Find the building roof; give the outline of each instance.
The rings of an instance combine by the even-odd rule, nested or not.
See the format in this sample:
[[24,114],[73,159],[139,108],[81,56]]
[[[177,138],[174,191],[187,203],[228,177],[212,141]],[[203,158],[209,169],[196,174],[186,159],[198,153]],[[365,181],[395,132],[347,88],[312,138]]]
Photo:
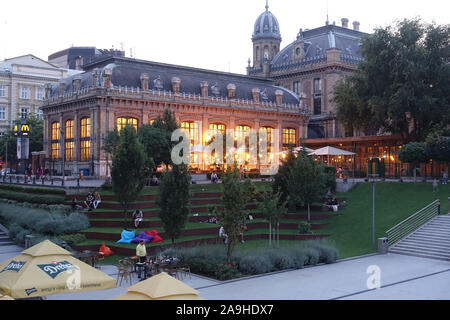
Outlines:
[[[92,86],[93,76],[96,71],[100,74],[100,81],[102,81],[102,75],[106,69],[112,69],[111,84],[116,87],[141,88],[141,75],[145,73],[149,76],[149,90],[157,90],[172,91],[172,78],[176,77],[180,79],[180,93],[201,95],[201,83],[207,81],[210,95],[224,98],[228,96],[227,86],[233,83],[236,87],[235,95],[237,99],[253,100],[252,91],[253,88],[259,88],[261,92],[267,93],[267,102],[276,102],[275,92],[279,90],[283,91],[283,103],[298,105],[300,102],[298,96],[290,90],[272,85],[271,80],[257,77],[195,68],[134,59],[130,58],[109,56],[95,61],[84,66],[85,72],[74,76],[68,77],[62,80],[66,85],[66,92],[73,91],[72,81],[76,77],[81,78],[81,88]],[[52,87],[52,94],[57,95],[59,91],[58,86]],[[155,80],[159,79],[162,86],[158,88],[156,81]],[[214,94],[213,87],[215,85],[217,94]]]
[[257,19],[254,25],[254,30],[252,40],[263,38],[273,38],[281,40],[281,36],[280,29],[278,21],[274,15],[268,9],[268,5],[266,5],[266,9]]
[[[271,70],[281,69],[295,65],[305,65],[317,62],[317,61],[326,60],[326,51],[333,48],[341,50],[341,59],[347,62],[353,63],[357,63],[363,59],[361,49],[361,40],[369,34],[355,30],[334,25],[327,25],[315,29],[303,31],[301,28],[296,40],[280,51],[274,58],[271,63]],[[303,46],[302,58],[298,59],[296,49],[299,45]]]

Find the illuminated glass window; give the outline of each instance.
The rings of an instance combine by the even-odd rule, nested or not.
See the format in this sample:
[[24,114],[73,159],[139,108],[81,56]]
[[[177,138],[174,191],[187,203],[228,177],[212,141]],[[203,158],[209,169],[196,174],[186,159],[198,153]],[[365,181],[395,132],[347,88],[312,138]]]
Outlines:
[[283,150],[287,150],[290,145],[296,145],[296,130],[291,128],[286,128],[284,129],[283,130],[283,134],[282,138],[283,146]]
[[80,143],[80,161],[89,161],[90,156],[91,144],[90,140],[81,140]]
[[65,123],[65,139],[73,139],[74,137],[74,120],[67,120]]
[[91,134],[91,129],[90,118],[82,118],[80,121],[80,138],[90,138]]
[[51,139],[52,141],[59,140],[60,138],[60,126],[59,122],[53,122],[51,126]]
[[51,156],[52,160],[57,160],[59,158],[60,148],[60,144],[59,142],[57,143],[52,143],[51,146]]
[[210,124],[209,127],[209,131],[211,136],[212,136],[219,133],[223,135],[225,135],[226,131],[226,126],[222,124]]
[[73,156],[74,154],[74,141],[66,141],[65,144],[65,161],[69,161],[69,162],[74,160]]
[[260,130],[266,132],[267,136],[267,151],[269,154],[272,150],[272,148],[271,146],[274,142],[274,129],[271,127],[261,127]]
[[190,141],[190,145],[193,146],[195,145],[195,141],[198,140],[198,123],[192,122],[182,122],[181,124],[181,128],[185,133]]
[[127,125],[130,125],[134,127],[137,132],[138,125],[138,121],[136,118],[126,117],[119,117],[121,118],[117,118],[117,128],[119,132]]

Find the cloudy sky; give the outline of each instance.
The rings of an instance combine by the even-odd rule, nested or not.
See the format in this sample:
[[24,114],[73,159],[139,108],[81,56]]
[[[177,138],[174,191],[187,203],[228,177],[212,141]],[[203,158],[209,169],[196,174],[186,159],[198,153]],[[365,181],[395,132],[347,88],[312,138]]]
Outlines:
[[[26,54],[33,54],[45,60],[51,54],[72,46],[95,46],[102,49],[108,48],[125,49],[127,57],[131,55],[139,59],[238,73],[244,73],[248,58],[252,56],[251,37],[255,20],[265,9],[265,0],[79,0],[75,1],[59,0],[4,0],[1,5],[0,26],[0,60]],[[327,10],[330,23],[340,24],[341,18],[348,18],[350,27],[355,20],[361,23],[360,31],[371,32],[378,27],[384,27],[399,19],[421,17],[424,22],[443,24],[450,24],[450,0],[430,0],[426,1],[410,0],[379,0],[375,1],[357,0],[269,0],[269,9],[278,19],[283,40],[282,48],[294,40],[300,28],[310,29],[325,25]]]

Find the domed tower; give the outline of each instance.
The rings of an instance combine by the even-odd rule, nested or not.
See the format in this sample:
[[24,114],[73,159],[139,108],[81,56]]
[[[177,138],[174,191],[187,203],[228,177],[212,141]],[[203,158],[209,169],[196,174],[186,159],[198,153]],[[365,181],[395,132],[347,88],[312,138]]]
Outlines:
[[253,48],[253,68],[262,68],[265,64],[268,66],[272,60],[280,50],[281,36],[279,24],[276,18],[269,10],[268,4],[266,1],[266,10],[257,19],[254,26],[254,31],[252,36]]

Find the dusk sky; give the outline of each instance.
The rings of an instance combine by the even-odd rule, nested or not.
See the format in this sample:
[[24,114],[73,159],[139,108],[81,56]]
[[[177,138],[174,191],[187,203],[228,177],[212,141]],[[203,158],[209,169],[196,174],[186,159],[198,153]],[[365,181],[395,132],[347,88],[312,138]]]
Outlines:
[[[130,0],[126,1],[112,0],[89,0],[68,1],[46,0],[15,0],[2,2],[0,21],[0,60],[27,54],[32,54],[46,61],[49,55],[72,46],[94,46],[100,49],[125,49],[127,57],[132,56],[139,59],[238,73],[245,73],[248,58],[252,58],[252,47],[251,38],[255,20],[265,9],[265,0],[144,0]],[[324,25],[328,14],[330,23],[341,25],[341,18],[348,18],[350,28],[355,20],[361,22],[360,31],[371,33],[376,28],[393,24],[396,19],[419,17],[426,23],[448,24],[450,19],[450,0],[409,1],[385,0],[372,1],[342,0],[319,0],[313,1],[269,0],[269,9],[278,19],[283,40],[281,47],[285,47],[294,40],[300,28],[311,29]]]

